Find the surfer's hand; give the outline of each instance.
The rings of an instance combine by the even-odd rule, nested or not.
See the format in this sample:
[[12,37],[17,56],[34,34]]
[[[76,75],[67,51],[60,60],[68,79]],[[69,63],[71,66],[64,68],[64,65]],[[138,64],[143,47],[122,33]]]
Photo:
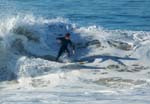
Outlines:
[[75,50],[72,51],[73,55],[75,54]]

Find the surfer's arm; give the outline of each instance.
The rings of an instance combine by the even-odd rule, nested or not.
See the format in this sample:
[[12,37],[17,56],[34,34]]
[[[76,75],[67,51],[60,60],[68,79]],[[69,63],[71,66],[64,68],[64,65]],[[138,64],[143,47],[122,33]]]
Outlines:
[[62,40],[64,38],[62,37],[57,37],[56,40]]

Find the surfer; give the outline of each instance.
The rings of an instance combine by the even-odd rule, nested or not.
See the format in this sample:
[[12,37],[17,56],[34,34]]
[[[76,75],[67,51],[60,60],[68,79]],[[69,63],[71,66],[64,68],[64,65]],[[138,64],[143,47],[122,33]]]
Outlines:
[[56,58],[56,61],[58,61],[59,57],[65,52],[67,52],[69,58],[70,56],[70,52],[68,48],[68,44],[69,45],[71,46],[73,50],[73,54],[75,54],[75,47],[70,38],[70,33],[66,33],[64,37],[59,37],[55,39],[58,40],[61,44],[61,46],[59,50],[58,54]]

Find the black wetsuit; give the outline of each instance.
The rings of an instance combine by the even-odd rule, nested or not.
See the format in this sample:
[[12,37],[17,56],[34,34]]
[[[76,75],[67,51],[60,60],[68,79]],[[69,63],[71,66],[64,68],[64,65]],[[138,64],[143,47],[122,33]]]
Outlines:
[[70,52],[69,52],[68,45],[70,45],[73,49],[74,50],[75,50],[75,46],[74,45],[70,39],[66,40],[68,39],[65,39],[65,37],[58,37],[60,38],[56,38],[56,39],[61,41],[61,46],[58,53],[56,60],[57,61],[61,55],[65,52],[67,52],[68,54],[68,58],[70,56]]

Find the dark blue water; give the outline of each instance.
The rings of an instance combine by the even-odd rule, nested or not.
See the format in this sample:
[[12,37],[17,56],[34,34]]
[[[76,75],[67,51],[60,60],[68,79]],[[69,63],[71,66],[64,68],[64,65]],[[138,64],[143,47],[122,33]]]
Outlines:
[[2,18],[9,15],[16,15],[20,14],[23,15],[32,14],[36,17],[53,18],[59,17],[66,18],[72,22],[82,26],[86,26],[95,25],[103,27],[109,29],[114,29],[131,30],[146,31],[150,31],[150,0],[0,0],[0,6],[1,18]]

